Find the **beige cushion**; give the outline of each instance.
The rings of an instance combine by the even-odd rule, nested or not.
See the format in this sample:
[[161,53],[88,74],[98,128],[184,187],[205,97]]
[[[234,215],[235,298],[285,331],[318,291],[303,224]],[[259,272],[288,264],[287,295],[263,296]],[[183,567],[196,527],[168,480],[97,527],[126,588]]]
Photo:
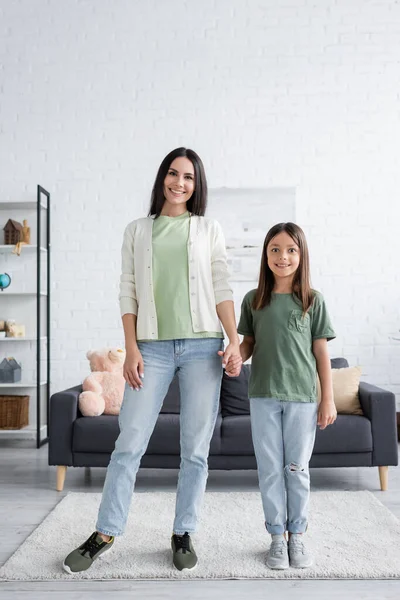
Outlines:
[[[358,394],[360,379],[362,370],[360,366],[346,368],[332,369],[332,376],[334,399],[338,414],[347,414],[364,415],[359,401],[359,394]],[[321,401],[321,389],[318,374],[317,379],[318,403]]]

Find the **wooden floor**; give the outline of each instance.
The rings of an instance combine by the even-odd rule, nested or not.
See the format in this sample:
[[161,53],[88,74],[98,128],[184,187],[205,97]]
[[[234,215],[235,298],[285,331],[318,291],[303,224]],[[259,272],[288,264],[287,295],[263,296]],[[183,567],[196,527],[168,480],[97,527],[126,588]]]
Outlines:
[[[241,599],[261,600],[278,598],[282,600],[289,599],[325,600],[336,599],[345,600],[362,599],[367,600],[400,599],[400,581],[359,581],[355,580],[313,581],[273,581],[267,580],[164,582],[159,581],[139,582],[125,580],[106,582],[64,582],[0,583],[0,600],[37,600],[64,599],[85,600],[98,599],[100,594],[105,598],[114,598],[117,592],[118,600],[138,598],[151,599],[174,599],[178,596],[188,600]],[[0,440],[0,520],[2,531],[0,546],[0,564],[4,563],[68,491],[87,492],[101,492],[106,469],[68,469],[63,493],[55,491],[56,469],[47,465],[47,446],[37,450],[32,447],[32,442],[14,442]],[[312,490],[369,490],[400,519],[400,467],[390,467],[389,472],[389,488],[386,493],[379,490],[378,468],[316,469],[311,470]],[[253,491],[258,489],[256,471],[210,471],[207,488],[212,491],[224,490]],[[177,471],[147,470],[139,471],[136,489],[140,491],[164,490],[171,491],[176,489]]]

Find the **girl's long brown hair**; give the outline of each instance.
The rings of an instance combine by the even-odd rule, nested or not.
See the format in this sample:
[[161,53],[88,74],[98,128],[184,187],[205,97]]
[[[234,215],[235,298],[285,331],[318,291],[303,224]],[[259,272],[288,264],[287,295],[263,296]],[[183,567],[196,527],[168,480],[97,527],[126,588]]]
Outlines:
[[259,279],[257,290],[253,302],[253,310],[259,310],[270,304],[275,283],[275,277],[268,265],[267,252],[268,245],[275,236],[282,232],[286,232],[294,241],[300,249],[300,258],[299,265],[294,275],[292,289],[292,295],[300,302],[304,315],[312,305],[314,297],[314,293],[311,288],[310,277],[309,256],[307,242],[303,230],[297,225],[291,222],[277,224],[270,229],[265,238],[262,254]]

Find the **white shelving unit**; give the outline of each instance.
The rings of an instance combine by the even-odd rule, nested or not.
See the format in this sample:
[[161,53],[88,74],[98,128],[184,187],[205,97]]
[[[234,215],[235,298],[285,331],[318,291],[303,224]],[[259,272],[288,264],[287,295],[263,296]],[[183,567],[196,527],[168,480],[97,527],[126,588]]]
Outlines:
[[[25,337],[13,338],[9,338],[5,337],[7,338],[0,338],[1,343],[2,342],[13,342],[11,343],[19,342],[23,342],[28,341],[32,342],[33,341],[37,341],[38,337]],[[39,340],[44,341],[48,338],[45,336],[41,336]]]
[[[0,253],[12,254],[13,252],[13,246],[9,245],[0,245]],[[37,245],[27,245],[23,247],[23,251],[33,251],[33,249],[36,253],[37,247]],[[40,251],[45,252],[47,252],[47,249],[43,247],[40,247]]]
[[[25,257],[32,261],[32,256],[36,258],[36,273],[29,272],[36,280],[28,289],[24,289],[25,283],[22,276],[13,276],[11,286],[0,292],[0,319],[4,319],[3,309],[6,313],[12,301],[13,318],[24,320],[17,312],[29,312],[30,330],[26,337],[12,338],[0,338],[0,361],[10,353],[10,344],[17,344],[17,348],[30,354],[36,349],[35,369],[21,381],[16,383],[0,383],[0,395],[13,395],[13,389],[18,396],[21,390],[30,395],[36,390],[36,407],[31,402],[29,425],[18,430],[10,430],[0,429],[0,438],[21,440],[26,439],[36,440],[37,449],[48,441],[48,429],[50,386],[50,194],[45,189],[37,185],[37,201],[11,202],[0,202],[0,216],[8,218],[5,212],[21,214],[17,211],[36,211],[36,230],[31,225],[31,236],[36,238],[35,243],[22,246],[21,255],[14,257],[20,267]],[[3,254],[10,265],[13,259],[13,246],[2,244],[0,248],[0,261]],[[31,316],[33,310],[32,299],[35,299],[36,317]],[[18,351],[13,349],[12,351],[18,361]],[[0,273],[8,270],[1,267]],[[47,364],[43,370],[42,361]],[[27,302],[30,308],[25,308]],[[31,377],[34,372],[37,377]],[[7,302],[8,297],[13,298]],[[46,263],[44,269],[42,263]]]
[[[29,426],[22,428],[18,430],[1,430],[1,437],[6,439],[21,440],[35,440],[37,436],[37,430],[36,425]],[[47,425],[41,425],[40,428],[40,436],[42,440],[47,436]]]
[[[15,388],[29,388],[36,387],[36,382],[18,382],[16,383],[0,383],[0,388],[10,388],[8,389]],[[40,386],[47,385],[47,382],[48,381],[44,380],[40,382]]]
[[[4,298],[5,297],[8,295],[13,296],[36,296],[37,294],[37,292],[11,292],[3,291],[2,294],[2,298],[4,294]],[[47,296],[47,292],[40,292],[40,296]],[[0,209],[1,207],[1,202],[0,204]]]

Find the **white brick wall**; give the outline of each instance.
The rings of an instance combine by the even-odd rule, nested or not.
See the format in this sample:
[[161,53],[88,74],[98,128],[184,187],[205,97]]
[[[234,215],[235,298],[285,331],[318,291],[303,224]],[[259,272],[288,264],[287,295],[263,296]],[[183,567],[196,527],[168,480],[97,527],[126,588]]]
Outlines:
[[390,0],[201,0],[68,0],[0,0],[0,170],[0,197],[5,200],[34,199],[37,182],[52,192],[52,281],[52,392],[77,383],[89,371],[84,352],[91,347],[123,342],[117,301],[121,239],[125,223],[144,214],[157,167],[166,153],[181,144],[194,148],[204,159],[210,187],[296,186],[298,223],[306,230],[311,251],[313,283],[327,298],[339,338],[330,345],[332,356],[345,355],[351,364],[362,364],[365,379],[400,394],[400,342],[390,338],[400,330],[398,247],[399,201],[400,77],[400,3]]

